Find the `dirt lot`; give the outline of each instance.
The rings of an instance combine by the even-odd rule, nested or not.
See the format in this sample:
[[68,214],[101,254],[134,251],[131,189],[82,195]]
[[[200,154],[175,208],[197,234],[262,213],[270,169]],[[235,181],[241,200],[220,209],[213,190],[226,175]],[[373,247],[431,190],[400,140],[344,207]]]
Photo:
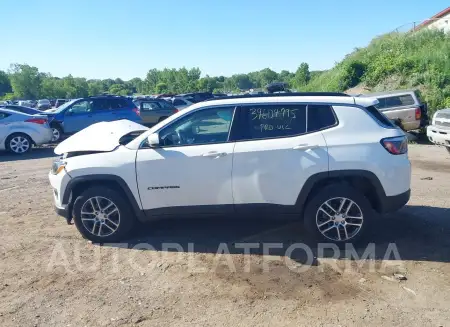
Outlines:
[[[0,326],[256,326],[449,326],[450,316],[450,172],[450,158],[445,149],[423,145],[411,145],[409,151],[413,166],[412,195],[409,205],[396,214],[378,218],[370,236],[370,246],[336,252],[332,249],[321,250],[321,246],[310,242],[299,224],[294,222],[269,222],[210,220],[166,221],[142,227],[138,235],[127,245],[93,245],[83,240],[73,226],[69,226],[54,213],[47,175],[52,159],[52,149],[38,149],[27,158],[19,158],[0,153],[0,217],[2,224],[0,232]],[[256,242],[283,243],[283,248],[272,249],[271,255],[263,256],[262,244],[246,256],[239,242],[251,245]],[[312,256],[301,250],[288,252],[292,243],[301,243],[312,247]],[[221,256],[214,255],[219,251],[226,253]],[[357,259],[364,257],[365,250],[369,259]],[[175,243],[168,249],[167,242]]]

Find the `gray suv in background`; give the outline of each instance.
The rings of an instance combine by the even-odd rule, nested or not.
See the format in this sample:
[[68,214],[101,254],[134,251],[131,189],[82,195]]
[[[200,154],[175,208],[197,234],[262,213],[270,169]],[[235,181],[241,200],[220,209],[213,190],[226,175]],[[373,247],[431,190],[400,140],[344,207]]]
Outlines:
[[394,122],[397,126],[401,127],[404,131],[418,130],[428,125],[429,121],[426,103],[422,102],[420,98],[418,90],[398,90],[400,91],[395,91],[375,93],[360,95],[362,97],[369,97],[378,99],[379,103],[376,108]]
[[161,99],[150,99],[138,99],[133,101],[140,110],[140,115],[142,120],[141,124],[148,126],[153,126],[153,125],[162,121],[178,111],[178,109],[171,103],[165,100]]

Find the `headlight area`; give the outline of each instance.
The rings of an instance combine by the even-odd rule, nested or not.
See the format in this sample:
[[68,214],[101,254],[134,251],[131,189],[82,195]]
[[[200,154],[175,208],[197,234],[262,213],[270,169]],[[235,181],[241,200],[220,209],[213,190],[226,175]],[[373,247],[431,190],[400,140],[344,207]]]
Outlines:
[[67,163],[63,160],[62,159],[58,159],[53,162],[51,171],[53,175],[56,175],[60,173],[65,168]]
[[435,125],[435,121],[437,114],[437,112],[435,112],[432,117],[432,121],[431,124],[434,125]]

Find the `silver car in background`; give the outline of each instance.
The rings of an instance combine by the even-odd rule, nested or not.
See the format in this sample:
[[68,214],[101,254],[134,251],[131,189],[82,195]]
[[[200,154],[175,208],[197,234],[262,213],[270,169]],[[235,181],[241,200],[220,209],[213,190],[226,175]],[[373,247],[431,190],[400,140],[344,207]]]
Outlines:
[[0,150],[7,150],[15,154],[23,154],[30,151],[33,145],[40,145],[50,143],[52,138],[52,131],[48,123],[47,117],[42,115],[30,115],[11,110],[0,108]]
[[167,100],[172,103],[176,109],[180,110],[187,108],[194,103],[182,97],[173,97]]
[[36,108],[40,110],[47,110],[52,108],[51,103],[48,99],[40,99],[42,100],[38,100]]

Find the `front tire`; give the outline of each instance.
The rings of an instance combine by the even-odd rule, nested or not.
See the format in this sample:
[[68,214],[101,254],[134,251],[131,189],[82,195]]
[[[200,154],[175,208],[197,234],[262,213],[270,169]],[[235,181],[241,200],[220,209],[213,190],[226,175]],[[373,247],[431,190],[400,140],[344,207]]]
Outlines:
[[16,133],[11,135],[7,138],[6,143],[7,150],[13,153],[14,154],[21,155],[31,151],[32,147],[32,142],[31,138],[27,135],[22,133]]
[[368,200],[361,192],[346,184],[335,184],[326,187],[318,191],[307,204],[304,217],[305,228],[314,238],[314,239],[338,244],[351,243],[355,243],[361,240],[366,232],[374,214],[373,208]]
[[76,198],[73,209],[75,225],[82,236],[95,243],[117,242],[123,240],[128,237],[135,223],[136,219],[129,204],[119,192],[107,187],[98,186],[89,188]]

